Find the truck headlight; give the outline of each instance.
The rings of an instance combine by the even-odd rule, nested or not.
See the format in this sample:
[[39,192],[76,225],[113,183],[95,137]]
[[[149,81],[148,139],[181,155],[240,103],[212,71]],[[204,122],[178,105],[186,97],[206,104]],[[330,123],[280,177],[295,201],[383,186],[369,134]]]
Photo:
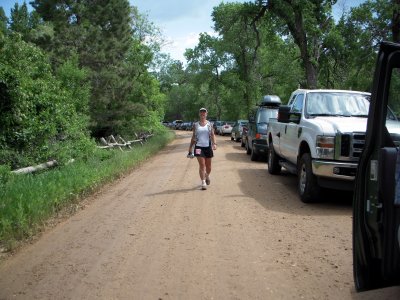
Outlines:
[[316,154],[317,158],[326,159],[334,159],[335,139],[335,137],[329,136],[317,136],[316,141]]

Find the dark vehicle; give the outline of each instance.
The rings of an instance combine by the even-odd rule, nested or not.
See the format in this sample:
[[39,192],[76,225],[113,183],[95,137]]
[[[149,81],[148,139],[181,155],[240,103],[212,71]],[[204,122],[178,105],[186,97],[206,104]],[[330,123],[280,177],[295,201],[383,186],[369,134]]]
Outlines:
[[243,128],[247,125],[248,121],[249,120],[237,120],[233,126],[231,134],[231,140],[233,141],[239,142],[242,138],[243,132]]
[[355,186],[353,200],[353,271],[356,290],[363,291],[396,285],[400,285],[400,162],[399,143],[400,139],[399,122],[388,117],[388,106],[395,108],[397,113],[400,105],[400,44],[383,42],[380,46],[376,67],[369,111],[365,145],[360,159],[355,181]]
[[254,161],[258,160],[260,157],[266,159],[268,151],[267,140],[267,129],[268,123],[270,118],[277,118],[278,111],[281,101],[279,97],[275,95],[265,95],[260,103],[257,107],[250,111],[248,121],[249,119],[247,137],[244,144],[245,144],[246,152],[247,154],[251,155],[251,160]]

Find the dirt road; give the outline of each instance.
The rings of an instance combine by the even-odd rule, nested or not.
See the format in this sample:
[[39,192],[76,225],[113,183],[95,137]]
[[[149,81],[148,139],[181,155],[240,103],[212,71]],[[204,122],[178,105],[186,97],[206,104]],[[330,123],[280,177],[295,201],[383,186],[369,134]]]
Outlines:
[[301,204],[296,191],[296,178],[291,175],[272,176],[268,174],[265,162],[252,162],[238,143],[232,142],[229,137],[218,137],[219,148],[215,153],[210,187],[205,192],[199,189],[197,161],[185,158],[190,136],[188,132],[177,132],[177,139],[158,155],[145,163],[129,175],[95,195],[86,208],[48,231],[35,242],[0,264],[0,299],[355,299],[352,271],[351,226],[351,196],[336,193],[322,203],[310,205]]

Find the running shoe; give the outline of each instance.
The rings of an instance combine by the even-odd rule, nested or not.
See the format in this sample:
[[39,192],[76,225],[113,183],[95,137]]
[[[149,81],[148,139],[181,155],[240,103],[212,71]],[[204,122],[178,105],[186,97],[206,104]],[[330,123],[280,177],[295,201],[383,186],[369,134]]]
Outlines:
[[202,190],[206,190],[207,188],[206,182],[204,181],[203,180],[201,187]]

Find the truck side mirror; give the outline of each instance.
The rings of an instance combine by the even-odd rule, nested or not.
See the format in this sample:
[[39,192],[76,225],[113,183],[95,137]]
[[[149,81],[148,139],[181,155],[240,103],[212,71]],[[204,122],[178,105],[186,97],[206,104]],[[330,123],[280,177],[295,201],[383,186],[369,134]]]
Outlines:
[[278,110],[278,116],[277,118],[278,122],[286,123],[290,123],[289,122],[290,111],[291,107],[286,105],[281,105]]

